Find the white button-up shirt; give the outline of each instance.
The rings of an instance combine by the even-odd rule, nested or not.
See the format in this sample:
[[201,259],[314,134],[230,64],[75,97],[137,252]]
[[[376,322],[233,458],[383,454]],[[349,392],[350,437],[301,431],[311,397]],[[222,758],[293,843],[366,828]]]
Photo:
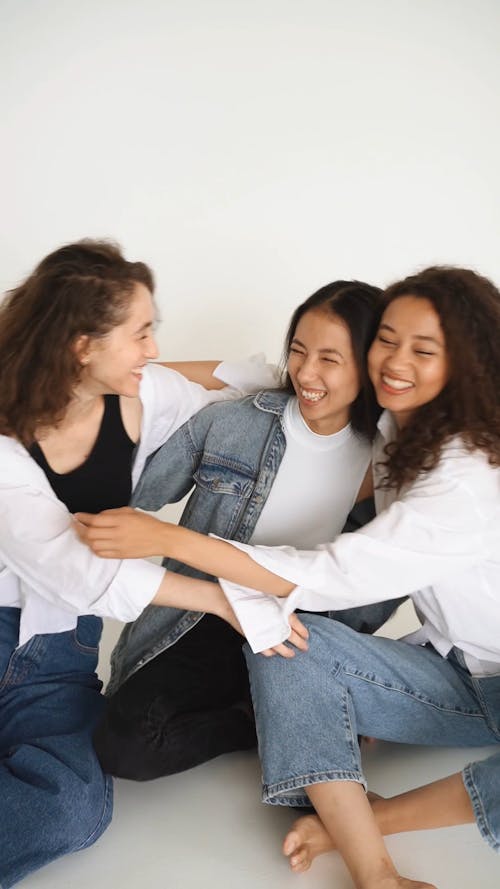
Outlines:
[[[423,627],[406,639],[416,643],[431,642],[444,657],[454,645],[464,652],[467,665],[473,675],[500,673],[500,469],[492,467],[483,451],[468,452],[460,438],[446,445],[436,468],[419,476],[416,481],[398,494],[393,490],[376,490],[377,517],[355,533],[341,535],[332,543],[321,545],[310,551],[299,551],[287,546],[274,548],[236,544],[262,566],[297,585],[287,599],[267,597],[226,581],[221,583],[255,652],[285,640],[289,634],[288,615],[297,608],[312,611],[342,609],[407,595],[412,598]],[[396,435],[393,420],[386,411],[381,418],[373,455],[375,485],[380,474],[377,463],[385,458],[383,448]]]
[[[134,620],[155,595],[165,574],[164,568],[144,560],[111,560],[99,558],[79,540],[74,530],[72,517],[65,506],[55,495],[44,473],[25,448],[13,438],[0,435],[0,605],[22,608],[19,644],[23,644],[34,634],[66,631],[75,627],[78,615],[89,614],[114,617],[123,621]],[[272,371],[258,361],[219,364],[216,374],[221,380],[231,384],[231,388],[208,391],[172,370],[158,365],[148,365],[144,370],[140,393],[143,410],[140,440],[133,465],[132,481],[135,486],[147,458],[196,412],[210,402],[239,397],[242,389],[254,391],[269,383],[273,386]]]

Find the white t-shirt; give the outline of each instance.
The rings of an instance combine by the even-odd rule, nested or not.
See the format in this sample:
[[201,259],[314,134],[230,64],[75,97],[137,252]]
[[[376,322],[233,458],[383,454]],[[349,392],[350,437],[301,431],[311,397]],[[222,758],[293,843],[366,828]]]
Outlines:
[[[407,640],[420,644],[430,641],[444,657],[454,645],[463,651],[468,668],[476,676],[500,673],[500,469],[491,466],[483,451],[468,452],[459,437],[445,446],[439,464],[431,471],[424,473],[398,495],[394,490],[376,491],[377,517],[354,534],[342,534],[336,541],[303,552],[289,547],[274,548],[236,544],[262,566],[297,585],[286,599],[268,596],[225,581],[221,582],[254,651],[265,649],[285,640],[289,636],[288,615],[297,608],[313,611],[341,609],[410,594],[423,626]],[[386,444],[394,439],[395,429],[392,417],[386,412],[381,417],[373,458],[375,473]]]
[[286,449],[270,492],[249,543],[276,546],[286,544],[306,548],[331,540],[341,532],[347,516],[354,504],[370,461],[371,449],[367,440],[355,434],[350,425],[331,435],[320,435],[312,431],[302,417],[297,399],[293,396],[287,403],[283,416],[283,429],[286,441]]
[[[89,614],[114,617],[123,621],[133,621],[156,594],[165,573],[163,568],[145,560],[111,560],[99,558],[79,540],[74,530],[72,517],[65,506],[56,496],[42,470],[22,445],[12,438],[0,435],[0,606],[20,607],[22,611],[19,641],[21,645],[36,633],[61,632],[75,628],[78,615]],[[216,374],[222,381],[238,386],[219,390],[207,390],[170,369],[152,363],[145,368],[140,390],[143,412],[140,438],[132,473],[133,487],[137,482],[146,459],[190,417],[208,403],[240,397],[243,389],[254,391],[270,383],[269,368],[258,362],[219,365]]]

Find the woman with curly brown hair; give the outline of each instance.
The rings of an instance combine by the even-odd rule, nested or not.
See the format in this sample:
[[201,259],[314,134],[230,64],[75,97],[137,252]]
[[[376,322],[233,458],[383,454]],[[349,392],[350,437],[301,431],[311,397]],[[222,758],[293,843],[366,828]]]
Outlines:
[[476,821],[482,835],[493,848],[500,849],[500,754],[468,765],[463,772],[392,799],[368,798],[357,737],[364,735],[406,743],[468,747],[500,744],[500,294],[492,283],[467,269],[431,268],[387,288],[385,309],[369,357],[369,373],[383,412],[374,449],[376,518],[360,530],[304,553],[289,547],[257,547],[196,538],[193,533],[137,517],[108,514],[93,531],[96,550],[106,555],[165,553],[230,579],[221,583],[255,652],[282,642],[288,636],[287,616],[297,608],[315,611],[359,605],[407,594],[412,597],[422,627],[401,641],[362,635],[340,624],[310,615],[303,619],[309,630],[309,651],[288,660],[247,655],[264,775],[264,800],[278,805],[314,805],[317,815],[300,819],[285,840],[284,851],[296,871],[304,870],[319,852],[339,849],[358,889],[388,889],[431,886],[400,877],[386,849],[381,834]]
[[[20,286],[10,292],[0,307],[0,801],[0,885],[7,889],[31,871],[64,853],[90,846],[109,824],[112,805],[111,778],[103,774],[92,747],[91,734],[102,708],[101,684],[95,673],[103,615],[131,621],[149,604],[202,608],[224,616],[233,613],[214,584],[183,585],[184,579],[146,561],[105,562],[80,544],[71,514],[78,509],[96,510],[126,505],[147,457],[193,414],[211,401],[241,396],[241,390],[209,391],[167,367],[148,363],[158,355],[152,327],[155,319],[152,273],[144,263],[126,261],[116,246],[106,242],[87,241],[64,246],[46,257]],[[252,378],[251,367],[227,366],[218,372],[222,379]],[[219,384],[210,378],[214,362],[193,369],[215,389]]]

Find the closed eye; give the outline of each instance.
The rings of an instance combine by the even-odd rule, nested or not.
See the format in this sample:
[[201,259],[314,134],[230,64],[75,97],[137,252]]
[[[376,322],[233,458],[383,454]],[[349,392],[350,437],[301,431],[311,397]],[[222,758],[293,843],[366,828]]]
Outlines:
[[394,346],[397,345],[395,342],[391,341],[379,334],[378,337],[379,342],[390,345]]

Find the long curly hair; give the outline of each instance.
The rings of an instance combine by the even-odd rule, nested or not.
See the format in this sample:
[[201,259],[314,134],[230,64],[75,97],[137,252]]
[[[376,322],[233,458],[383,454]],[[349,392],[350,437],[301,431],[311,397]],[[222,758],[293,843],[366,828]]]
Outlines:
[[0,305],[0,434],[15,437],[28,447],[33,442],[36,430],[56,425],[62,420],[80,377],[82,368],[74,347],[78,337],[83,334],[93,338],[103,337],[126,319],[135,284],[142,283],[153,293],[154,283],[152,272],[143,262],[126,262],[117,244],[106,241],[85,240],[59,248],[43,259],[28,278],[19,286],[8,293]]
[[408,296],[429,299],[438,315],[444,335],[449,371],[447,383],[434,399],[415,410],[395,441],[386,447],[387,460],[384,464],[386,474],[380,486],[401,488],[413,482],[420,473],[431,470],[438,464],[444,445],[454,437],[459,436],[469,451],[480,449],[486,454],[492,466],[500,466],[500,292],[491,281],[469,269],[436,265],[392,285],[385,292],[385,307],[400,297]]
[[315,292],[294,311],[286,334],[281,365],[285,381],[285,389],[291,392],[295,390],[286,370],[286,366],[297,327],[301,319],[308,311],[319,308],[332,315],[341,318],[349,329],[353,353],[360,381],[360,392],[350,408],[350,422],[354,430],[371,441],[375,435],[377,422],[380,412],[368,374],[366,356],[378,325],[383,305],[382,299],[383,291],[379,288],[366,283],[354,280],[338,280],[324,286]]

